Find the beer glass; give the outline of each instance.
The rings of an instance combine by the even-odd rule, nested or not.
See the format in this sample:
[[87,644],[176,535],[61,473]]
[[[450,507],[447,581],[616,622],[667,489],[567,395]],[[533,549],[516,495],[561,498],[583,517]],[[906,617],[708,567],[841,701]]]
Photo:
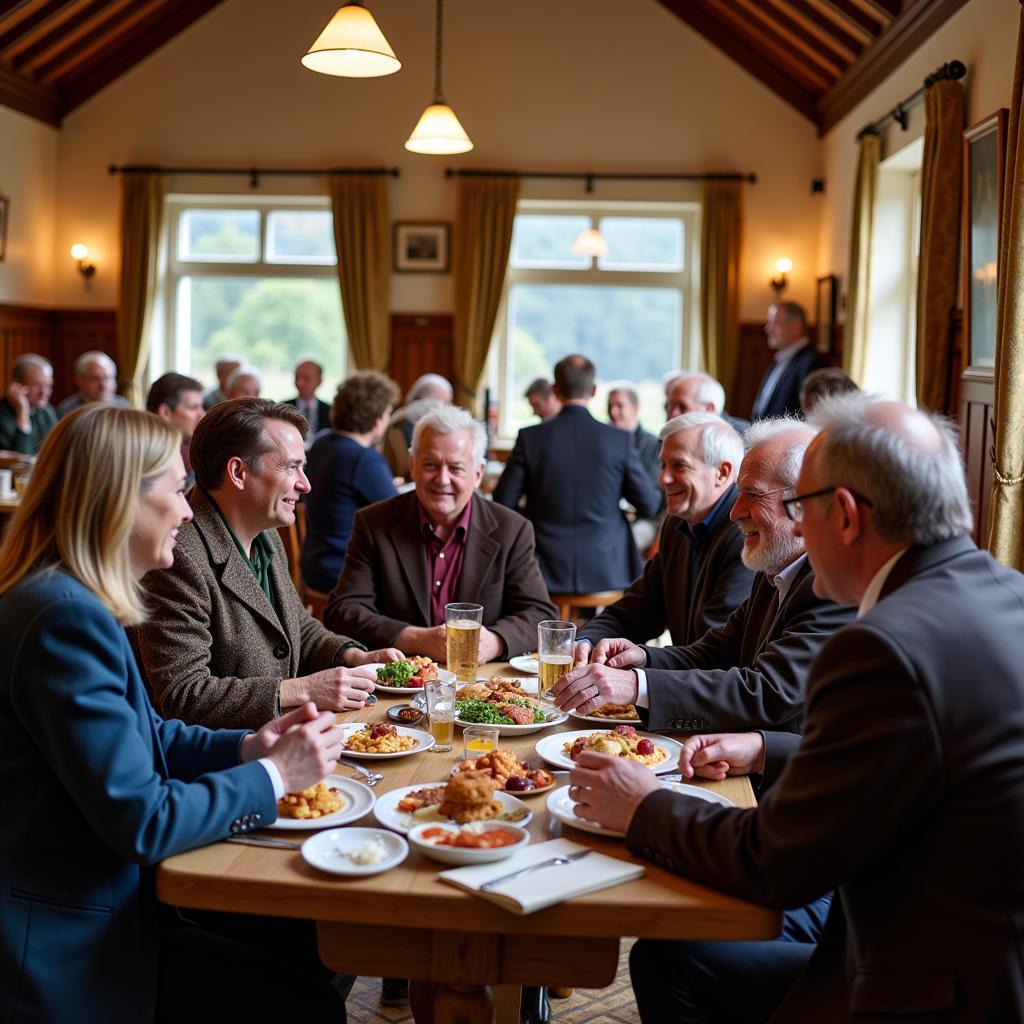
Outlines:
[[451,603],[445,605],[446,645],[447,649],[447,666],[449,671],[455,674],[458,683],[474,683],[477,679],[479,643],[483,609],[480,605],[468,603]]
[[574,656],[574,646],[576,627],[574,623],[557,620],[546,620],[538,623],[539,693],[541,700],[554,701],[554,688],[558,680],[573,668]]
[[426,682],[424,688],[430,731],[434,741],[433,751],[450,752],[453,746],[454,730],[456,682],[452,681],[431,680]]

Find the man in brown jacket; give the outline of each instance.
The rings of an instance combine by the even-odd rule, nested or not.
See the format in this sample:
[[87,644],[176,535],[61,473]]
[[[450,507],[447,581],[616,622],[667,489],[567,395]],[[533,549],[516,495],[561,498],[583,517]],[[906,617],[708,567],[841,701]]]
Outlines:
[[291,525],[300,495],[311,489],[304,473],[306,420],[295,408],[261,399],[237,399],[215,406],[196,427],[189,450],[197,482],[189,497],[195,518],[179,530],[173,568],[151,572],[144,580],[153,613],[148,622],[136,629],[134,639],[155,706],[162,715],[212,727],[257,727],[290,707],[312,700],[322,710],[361,709],[374,684],[347,671],[348,667],[401,657],[397,650],[367,651],[361,643],[326,630],[303,607],[292,583],[277,527]]
[[427,413],[416,424],[410,456],[410,471],[416,490],[372,505],[357,512],[343,570],[324,617],[330,628],[360,636],[369,644],[394,646],[439,660],[445,659],[444,603],[471,602],[484,606],[478,657],[482,663],[536,649],[537,623],[556,617],[535,558],[533,526],[513,510],[483,500],[474,492],[482,477],[486,438],[483,427],[466,411],[447,404]]

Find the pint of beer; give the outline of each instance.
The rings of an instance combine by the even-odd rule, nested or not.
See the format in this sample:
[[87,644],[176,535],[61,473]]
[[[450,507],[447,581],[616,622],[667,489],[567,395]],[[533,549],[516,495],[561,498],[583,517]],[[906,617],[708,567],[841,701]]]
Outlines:
[[540,699],[554,701],[554,688],[560,678],[572,669],[574,658],[574,646],[576,627],[574,623],[556,620],[545,620],[538,624],[539,690]]
[[458,683],[474,683],[477,679],[480,635],[483,608],[479,605],[464,603],[452,603],[445,606],[446,641],[447,651],[447,669],[455,674]]

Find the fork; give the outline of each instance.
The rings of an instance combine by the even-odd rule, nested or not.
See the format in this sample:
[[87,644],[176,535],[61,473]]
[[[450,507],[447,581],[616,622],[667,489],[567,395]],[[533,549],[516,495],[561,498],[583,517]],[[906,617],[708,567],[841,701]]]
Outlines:
[[385,777],[382,774],[372,771],[359,763],[343,757],[338,757],[338,763],[358,773],[351,778],[364,782],[368,786],[373,787]]

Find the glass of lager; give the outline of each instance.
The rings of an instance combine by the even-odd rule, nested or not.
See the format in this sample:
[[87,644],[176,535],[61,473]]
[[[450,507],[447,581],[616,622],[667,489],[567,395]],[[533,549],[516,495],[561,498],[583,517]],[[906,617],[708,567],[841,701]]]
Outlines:
[[448,752],[452,750],[454,734],[455,704],[456,683],[433,680],[426,682],[424,689],[429,721],[429,728],[434,741],[433,751]]
[[576,627],[574,623],[556,620],[546,620],[538,623],[539,693],[542,700],[554,701],[553,691],[558,680],[572,669],[574,658],[574,646]]
[[447,650],[447,669],[454,674],[459,684],[475,683],[477,678],[479,643],[483,609],[481,605],[466,603],[451,603],[445,605],[446,642]]

